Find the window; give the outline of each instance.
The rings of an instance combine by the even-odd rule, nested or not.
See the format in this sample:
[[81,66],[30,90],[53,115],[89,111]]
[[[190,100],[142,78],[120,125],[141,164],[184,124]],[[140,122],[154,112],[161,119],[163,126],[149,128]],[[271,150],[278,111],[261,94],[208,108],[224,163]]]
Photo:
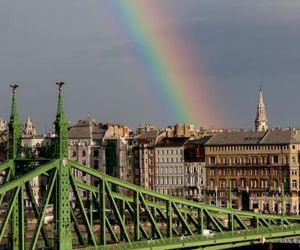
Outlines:
[[94,160],[94,164],[93,168],[96,169],[98,169],[99,165],[99,160]]
[[268,180],[265,180],[265,188],[268,188],[269,184]]
[[82,153],[82,157],[85,157],[86,155],[86,153],[83,149]]
[[94,158],[95,157],[99,157],[99,151],[98,150],[94,150],[93,153]]
[[241,187],[244,188],[245,186],[245,180],[243,178],[241,181]]
[[72,157],[76,157],[77,153],[76,155],[76,151],[72,151]]
[[293,188],[297,188],[297,181],[295,180],[292,181],[292,186]]
[[215,164],[216,162],[216,158],[214,157],[212,157],[210,158],[211,164]]

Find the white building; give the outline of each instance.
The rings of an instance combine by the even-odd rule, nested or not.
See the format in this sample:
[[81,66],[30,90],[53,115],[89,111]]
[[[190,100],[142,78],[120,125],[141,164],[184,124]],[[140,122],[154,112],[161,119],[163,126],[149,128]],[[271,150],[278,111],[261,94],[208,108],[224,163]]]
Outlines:
[[155,161],[156,191],[160,192],[164,194],[168,194],[178,196],[184,196],[185,187],[186,185],[185,180],[184,153],[184,144],[190,138],[182,137],[174,137],[170,138],[166,137],[159,142],[155,145]]

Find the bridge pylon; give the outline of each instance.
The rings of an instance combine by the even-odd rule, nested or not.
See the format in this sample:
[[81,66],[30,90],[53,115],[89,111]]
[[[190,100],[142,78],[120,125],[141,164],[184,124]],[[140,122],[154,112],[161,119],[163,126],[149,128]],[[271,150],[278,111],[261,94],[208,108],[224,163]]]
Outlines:
[[[8,125],[9,129],[9,143],[8,158],[14,161],[12,162],[11,175],[11,179],[15,179],[19,174],[15,164],[15,160],[19,157],[20,152],[21,136],[21,123],[17,109],[16,90],[18,87],[18,85],[9,85],[12,89],[12,96],[11,113],[10,120]],[[23,210],[24,204],[23,198],[22,191],[16,194],[16,190],[11,191],[9,196],[12,197],[17,196],[16,199],[17,199],[12,211],[12,218],[10,224],[10,230],[9,245],[10,249],[15,250],[23,250],[25,246],[23,245],[24,239],[24,230],[22,230],[22,224],[24,220],[24,214]],[[21,186],[20,189],[24,189],[24,186]]]
[[68,156],[68,121],[65,115],[64,108],[63,92],[64,82],[59,82],[61,83],[57,83],[59,90],[58,105],[56,119],[54,123],[55,127],[55,132],[56,136],[55,141],[55,156],[59,161],[58,173],[57,174],[54,193],[55,197],[54,209],[55,213],[54,217],[55,223],[55,240],[54,242],[55,250],[71,250],[72,248],[71,216],[70,211],[70,182],[69,177],[70,171],[70,167],[67,160]]

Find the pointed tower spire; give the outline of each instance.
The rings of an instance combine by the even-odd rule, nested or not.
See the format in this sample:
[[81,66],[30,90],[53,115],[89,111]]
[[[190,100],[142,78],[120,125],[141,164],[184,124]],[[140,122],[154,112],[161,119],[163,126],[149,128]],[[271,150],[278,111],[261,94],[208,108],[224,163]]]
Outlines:
[[6,120],[5,122],[1,116],[0,118],[0,132],[3,132],[6,128],[6,124],[7,126],[6,122]]
[[70,181],[69,177],[70,171],[70,166],[67,161],[68,153],[68,122],[65,115],[64,111],[63,90],[64,82],[59,82],[61,83],[57,83],[59,90],[58,106],[57,110],[56,121],[54,122],[55,128],[56,137],[55,146],[55,157],[59,159],[59,168],[56,181],[55,194],[55,211],[60,211],[57,213],[55,213],[54,218],[55,224],[54,229],[55,233],[54,240],[55,249],[72,249],[72,240],[71,221],[69,195]]
[[10,159],[16,159],[18,155],[21,142],[21,124],[19,116],[17,109],[16,93],[16,89],[20,86],[16,85],[9,85],[12,89],[12,99],[11,114],[9,124],[8,123],[9,129],[9,150],[8,155]]
[[257,112],[255,122],[255,130],[258,131],[264,131],[268,130],[268,124],[266,112],[265,106],[263,98],[262,89],[261,85],[260,87],[259,92],[259,98],[257,108]]
[[55,153],[57,158],[61,158],[62,159],[67,158],[68,154],[68,139],[67,135],[68,131],[68,121],[65,115],[64,109],[63,90],[64,82],[59,82],[61,83],[56,83],[59,87],[59,91],[58,106],[57,110],[56,121],[54,122],[55,128],[55,132],[57,137],[56,144],[56,149]]

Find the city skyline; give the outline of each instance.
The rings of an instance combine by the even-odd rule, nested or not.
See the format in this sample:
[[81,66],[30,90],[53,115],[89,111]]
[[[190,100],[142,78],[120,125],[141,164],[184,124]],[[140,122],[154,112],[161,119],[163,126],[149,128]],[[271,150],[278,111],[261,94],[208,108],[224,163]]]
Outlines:
[[[59,4],[55,1],[38,2],[31,0],[27,4],[4,0],[0,4],[2,42],[0,66],[1,84],[0,98],[1,114],[8,121],[10,109],[10,94],[9,85],[13,83],[19,84],[18,95],[19,111],[23,121],[29,115],[40,131],[55,119],[56,106],[55,81],[66,81],[66,114],[73,123],[89,114],[98,121],[128,124],[132,129],[140,123],[148,123],[163,127],[177,123],[191,123],[198,127],[209,127],[254,128],[254,124],[259,86],[262,85],[270,127],[300,127],[297,93],[300,89],[297,65],[300,63],[299,46],[300,3],[296,1],[261,1],[241,2],[236,0],[228,1],[166,1],[162,4],[155,0],[151,5],[142,2],[139,7],[133,8],[135,1],[131,1],[126,7],[114,1],[112,5],[105,1],[91,1],[85,4],[75,1],[67,1]],[[156,75],[160,72],[147,68],[158,64],[159,57],[163,66],[168,66],[168,75],[172,76],[172,70],[182,66],[187,67],[163,89],[164,80]],[[154,46],[147,46],[142,43],[145,37],[153,39],[158,38],[164,42],[164,48],[173,46],[174,56],[157,46],[164,53],[154,56]],[[142,20],[141,27],[131,27],[132,23],[120,27],[122,20],[119,13],[136,15],[134,20]],[[191,79],[184,84],[184,77],[190,74],[196,79],[194,83]],[[159,19],[155,21],[154,10],[161,8]],[[187,59],[179,64],[173,63],[181,58]],[[185,118],[189,108],[195,109]],[[192,89],[204,98],[197,98]],[[147,15],[145,7],[152,7]],[[186,105],[180,115],[178,109]],[[152,53],[142,53],[145,48]],[[180,97],[181,90],[186,92]]]

